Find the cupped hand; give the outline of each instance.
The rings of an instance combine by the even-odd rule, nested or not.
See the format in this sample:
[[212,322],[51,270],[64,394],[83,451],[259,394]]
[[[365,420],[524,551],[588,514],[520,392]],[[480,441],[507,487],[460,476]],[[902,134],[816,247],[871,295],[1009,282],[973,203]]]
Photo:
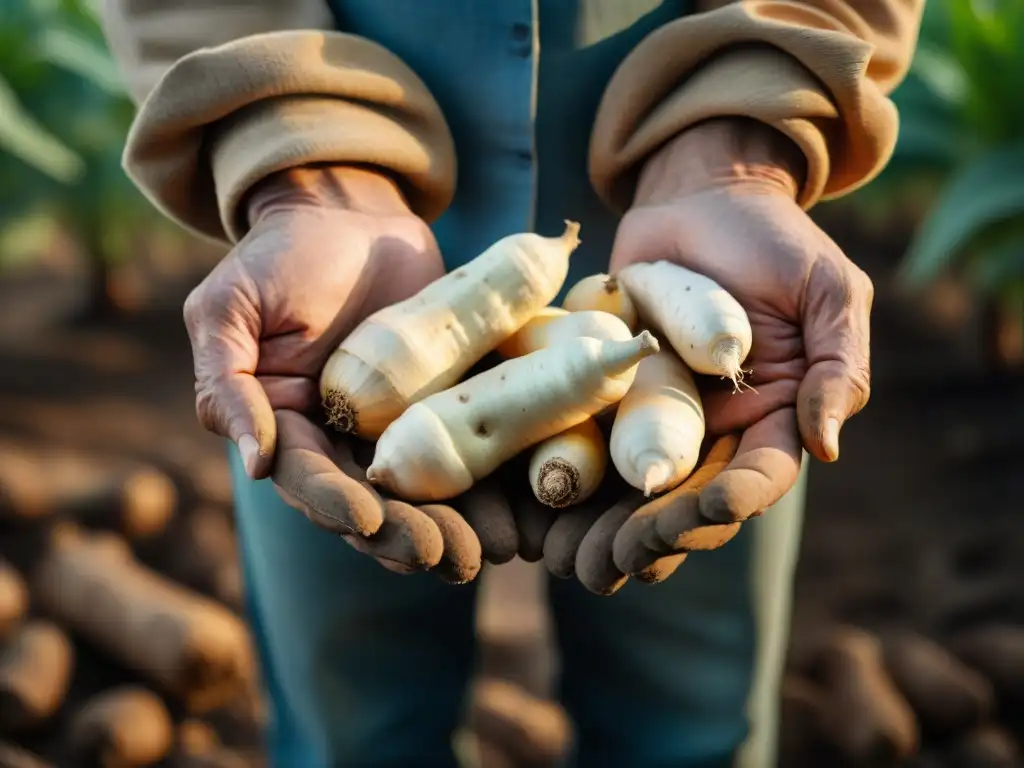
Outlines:
[[300,168],[280,173],[262,182],[252,194],[248,207],[249,231],[186,299],[184,314],[194,356],[197,415],[206,428],[235,442],[248,473],[254,480],[268,476],[278,440],[274,409],[311,413],[319,406],[318,381],[321,367],[337,345],[368,313],[411,296],[444,273],[443,261],[429,227],[410,211],[396,185],[384,176],[366,170],[347,168]]
[[[484,486],[463,500],[465,517],[444,504],[417,508],[396,499],[383,498],[365,482],[365,466],[360,467],[353,456],[354,439],[331,440],[323,429],[318,379],[326,358],[359,321],[378,309],[408,298],[445,273],[442,258],[429,227],[410,211],[393,181],[370,171],[348,168],[298,168],[279,174],[258,185],[248,205],[249,232],[189,296],[184,311],[195,363],[197,415],[206,428],[237,443],[248,475],[256,480],[270,474],[280,495],[319,526],[336,533],[389,568],[403,572],[432,569],[448,581],[469,581],[478,573],[483,555],[495,561],[513,557],[517,544],[510,513],[500,514],[501,496],[493,497]],[[485,552],[473,526],[484,530]],[[479,510],[497,508],[500,512],[483,516]]]
[[834,461],[839,455],[838,436],[843,423],[867,403],[869,392],[869,316],[873,293],[871,281],[810,218],[794,199],[803,175],[803,159],[789,139],[765,125],[748,120],[732,119],[708,122],[685,132],[649,160],[641,174],[633,207],[620,222],[609,269],[613,273],[635,262],[669,260],[712,278],[733,295],[746,310],[753,330],[753,347],[744,363],[750,388],[735,394],[731,383],[700,376],[708,435],[742,434],[734,459],[700,494],[699,511],[705,518],[724,523],[744,520],[777,502],[796,483],[804,447],[819,460]]
[[[726,435],[710,443],[694,472],[677,488],[653,500],[647,499],[639,490],[623,488],[626,484],[612,477],[592,500],[554,516],[549,513],[550,521],[543,537],[543,559],[549,572],[559,578],[576,577],[585,588],[598,595],[613,595],[632,577],[647,584],[663,582],[682,565],[689,551],[717,549],[738,534],[741,523],[714,523],[699,515],[698,500],[703,489],[715,480],[736,455],[739,439],[734,435]],[[673,546],[667,545],[658,535],[658,523],[673,536]]]

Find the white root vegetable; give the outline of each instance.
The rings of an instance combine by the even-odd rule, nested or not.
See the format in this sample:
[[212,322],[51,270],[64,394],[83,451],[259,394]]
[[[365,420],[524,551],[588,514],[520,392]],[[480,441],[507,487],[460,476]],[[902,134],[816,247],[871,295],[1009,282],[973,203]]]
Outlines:
[[620,271],[618,277],[643,317],[664,337],[688,366],[697,373],[720,376],[731,380],[738,389],[746,372],[741,367],[749,352],[752,342],[752,332],[746,312],[733,297],[713,280],[667,260],[650,263],[635,263]]
[[562,508],[585,501],[598,489],[604,477],[608,461],[608,450],[605,438],[593,418],[588,418],[582,422],[541,442],[534,450],[529,463],[529,472],[531,487],[538,501],[552,508]]
[[610,451],[613,465],[626,482],[650,495],[672,489],[682,483],[695,468],[705,432],[705,423],[701,401],[691,372],[671,349],[662,349],[658,354],[645,359],[640,363],[632,386],[618,406],[610,437]]
[[[584,501],[600,486],[607,467],[607,446],[604,437],[596,423],[591,419],[545,440],[535,447],[529,470],[531,486],[537,499],[548,507],[560,508]],[[497,350],[505,357],[519,356],[580,337],[624,341],[632,338],[632,334],[622,319],[603,311],[589,311],[569,312],[563,309],[549,308],[529,322]]]
[[609,313],[601,311],[591,311],[569,312],[563,309],[548,307],[529,321],[517,332],[496,349],[506,359],[523,355],[580,337],[626,341],[634,336],[623,321]]
[[568,291],[562,304],[563,308],[572,312],[596,310],[610,313],[621,319],[632,332],[636,330],[638,323],[638,315],[636,307],[628,294],[620,285],[617,278],[601,273],[582,278]]
[[451,386],[490,351],[516,331],[557,296],[567,276],[569,257],[579,244],[577,223],[567,222],[564,233],[555,239],[526,232],[502,238],[466,265],[434,281],[410,299],[380,310],[363,321],[330,356],[321,373],[320,390],[329,423],[338,430],[374,440],[411,404]]
[[632,383],[638,361],[658,351],[658,341],[646,331],[627,341],[602,341],[585,336],[510,360],[411,406],[385,430],[377,443],[373,461],[367,472],[367,480],[410,501],[435,501],[451,498],[463,492],[521,451],[582,422],[623,397]]

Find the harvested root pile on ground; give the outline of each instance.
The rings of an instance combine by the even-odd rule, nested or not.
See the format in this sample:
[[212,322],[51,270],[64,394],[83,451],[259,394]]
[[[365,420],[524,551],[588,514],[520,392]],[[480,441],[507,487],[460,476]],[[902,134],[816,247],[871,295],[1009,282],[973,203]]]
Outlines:
[[824,766],[913,766],[943,768],[1018,768],[1024,764],[1024,727],[1020,705],[1024,698],[1024,627],[983,627],[955,638],[947,648],[922,635],[904,631],[878,635],[854,626],[838,626],[825,633],[811,653],[785,677],[782,695],[783,703],[779,765],[796,768]]
[[142,768],[250,768],[261,765],[262,703],[256,693],[254,661],[248,627],[240,616],[241,584],[231,512],[199,498],[199,507],[183,510],[177,485],[164,471],[132,461],[37,448],[4,441],[0,447],[0,768]]
[[535,696],[513,682],[493,677],[482,677],[473,684],[467,721],[468,736],[464,741],[464,761],[480,768],[552,768],[562,763],[568,753],[572,738],[572,726],[564,710],[556,703]]

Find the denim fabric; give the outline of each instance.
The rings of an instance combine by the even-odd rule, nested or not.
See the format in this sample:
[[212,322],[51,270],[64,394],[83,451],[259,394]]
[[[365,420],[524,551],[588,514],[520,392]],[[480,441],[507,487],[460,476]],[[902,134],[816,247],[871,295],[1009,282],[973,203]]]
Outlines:
[[[338,28],[376,40],[403,58],[424,80],[443,108],[454,135],[459,159],[458,191],[450,209],[434,226],[449,267],[457,267],[506,234],[527,230],[556,235],[567,217],[581,222],[583,244],[575,256],[569,281],[606,268],[616,223],[589,186],[586,170],[587,141],[598,98],[618,63],[648,32],[688,11],[688,1],[624,0],[332,0]],[[474,586],[449,587],[432,575],[396,576],[309,523],[280,500],[269,481],[248,482],[232,448],[232,465],[249,605],[273,709],[272,764],[280,768],[404,766],[409,768],[454,766],[450,744],[473,663]],[[593,597],[573,581],[553,581],[550,594],[562,656],[561,696],[576,723],[580,737],[573,763],[589,768],[630,766],[692,768],[728,765],[748,730],[744,709],[751,685],[756,641],[749,584],[751,536],[747,530],[720,551],[696,554],[666,583],[653,587],[630,584],[612,598]]]

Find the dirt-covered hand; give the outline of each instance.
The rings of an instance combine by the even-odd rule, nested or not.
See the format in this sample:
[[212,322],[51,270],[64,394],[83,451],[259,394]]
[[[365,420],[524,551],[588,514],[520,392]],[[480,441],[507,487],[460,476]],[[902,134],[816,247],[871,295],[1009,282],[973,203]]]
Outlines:
[[[732,434],[714,441],[696,469],[682,485],[652,501],[635,489],[622,490],[624,484],[611,482],[596,495],[593,501],[559,514],[547,530],[543,546],[544,561],[549,571],[558,578],[569,578],[575,575],[587,590],[600,595],[614,594],[632,576],[645,583],[657,583],[669,577],[685,561],[688,551],[715,549],[728,542],[739,531],[740,523],[715,523],[700,516],[698,501],[702,490],[726,468],[736,455],[739,439]],[[673,542],[669,545],[660,532]],[[611,493],[617,501],[609,503]]]
[[302,414],[287,410],[276,411],[278,450],[271,477],[279,494],[290,505],[303,512],[313,523],[344,538],[347,542],[391,570],[406,573],[429,570],[449,583],[467,583],[477,576],[485,559],[496,564],[510,560],[517,552],[518,540],[512,513],[501,491],[486,481],[450,503],[415,506],[378,493],[364,478],[374,447],[369,443],[341,435],[331,437]]
[[749,317],[754,341],[743,368],[752,370],[745,381],[753,387],[735,395],[731,382],[700,376],[708,435],[743,433],[734,461],[700,494],[700,513],[719,522],[741,521],[775,503],[792,487],[798,476],[803,447],[824,462],[838,458],[840,426],[867,403],[869,392],[869,315],[873,294],[871,281],[811,219],[795,200],[805,172],[803,157],[788,138],[762,123],[734,118],[705,122],[672,140],[643,166],[633,206],[620,223],[609,268],[613,274],[632,263],[669,260],[712,278],[740,302]]
[[360,169],[309,167],[284,171],[260,183],[249,196],[247,234],[186,299],[184,314],[194,356],[197,414],[205,427],[237,444],[248,476],[257,479],[268,476],[278,440],[273,410],[283,408],[307,414],[319,407],[318,378],[324,362],[343,337],[363,318],[380,308],[405,299],[445,273],[442,258],[428,225],[410,211],[396,185],[383,175]]

